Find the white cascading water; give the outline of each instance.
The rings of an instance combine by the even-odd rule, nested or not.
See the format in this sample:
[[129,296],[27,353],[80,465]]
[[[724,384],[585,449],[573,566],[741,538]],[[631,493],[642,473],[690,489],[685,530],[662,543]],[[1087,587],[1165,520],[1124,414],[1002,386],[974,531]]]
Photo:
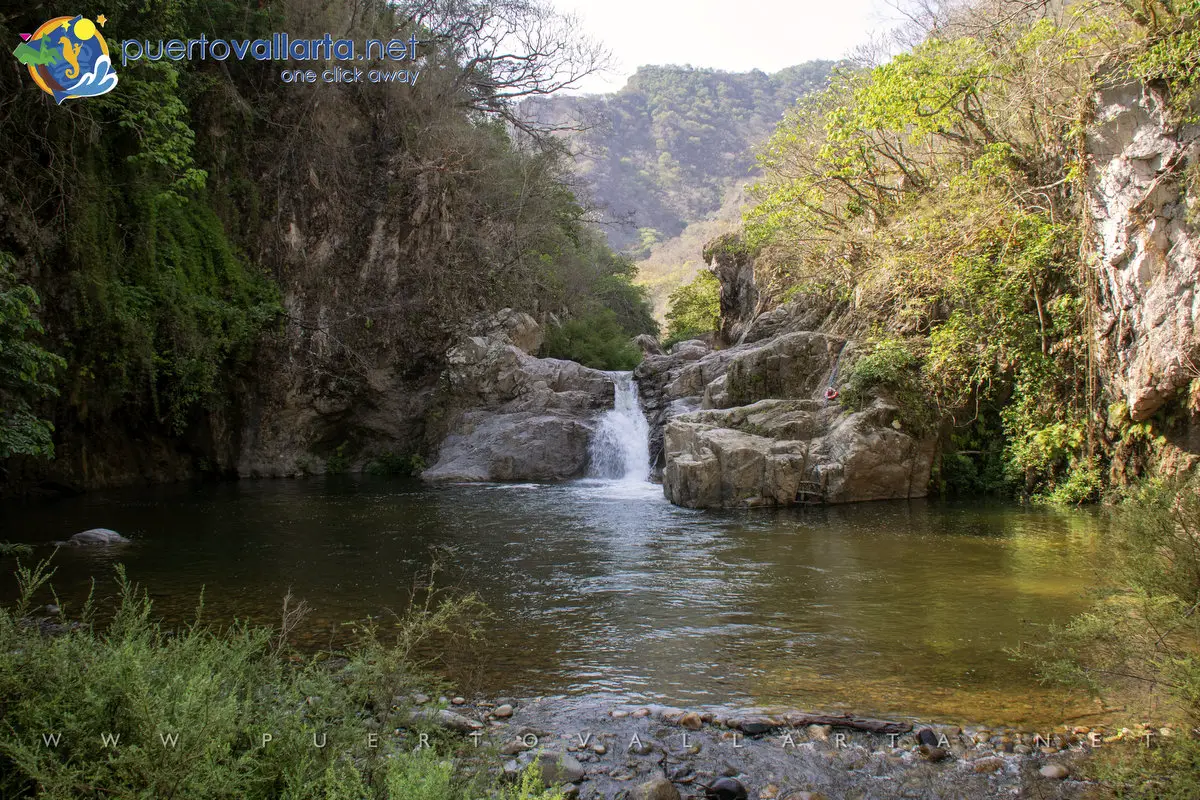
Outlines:
[[637,385],[629,372],[609,373],[614,381],[614,408],[604,413],[590,444],[590,472],[593,477],[645,482],[649,477],[649,426],[640,406]]

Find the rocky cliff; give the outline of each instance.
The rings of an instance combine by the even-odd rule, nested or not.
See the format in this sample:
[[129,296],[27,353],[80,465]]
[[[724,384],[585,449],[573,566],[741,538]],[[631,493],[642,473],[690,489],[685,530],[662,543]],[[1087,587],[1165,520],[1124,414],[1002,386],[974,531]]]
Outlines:
[[1088,208],[1093,234],[1090,244],[1095,253],[1099,313],[1096,330],[1102,378],[1112,399],[1125,403],[1131,420],[1146,421],[1169,406],[1181,410],[1188,419],[1172,432],[1165,457],[1172,470],[1193,468],[1200,458],[1200,382],[1200,190],[1200,125],[1173,123],[1163,95],[1140,83],[1117,86],[1097,94],[1095,123],[1088,131],[1088,150],[1092,160],[1089,182]]

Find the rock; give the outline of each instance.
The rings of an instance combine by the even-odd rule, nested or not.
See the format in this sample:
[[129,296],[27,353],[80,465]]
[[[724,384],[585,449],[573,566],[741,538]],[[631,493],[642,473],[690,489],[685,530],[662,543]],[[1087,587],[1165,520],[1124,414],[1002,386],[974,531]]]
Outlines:
[[641,708],[632,712],[631,717],[636,719],[640,719],[648,717],[651,713],[649,709],[645,708]]
[[543,332],[535,319],[526,313],[506,308],[492,314],[478,318],[473,326],[472,333],[477,336],[493,338],[502,338],[525,353],[533,355],[541,348],[543,341]]
[[516,755],[529,749],[522,740],[518,739],[506,742],[499,748],[500,755]]
[[946,749],[936,746],[920,745],[917,750],[922,758],[931,762],[937,762],[946,759],[950,754]]
[[1055,763],[1049,763],[1040,768],[1039,773],[1042,777],[1053,780],[1062,780],[1068,777],[1069,771],[1067,767],[1061,764]]
[[711,784],[706,790],[706,799],[711,800],[747,800],[748,796],[747,790],[741,782],[731,777],[722,777]]
[[411,695],[412,702],[418,705],[422,705],[430,702],[430,697],[423,693],[418,692]]
[[577,783],[583,780],[585,775],[585,770],[578,760],[567,754],[549,751],[540,753],[537,757],[543,783],[547,786],[551,786],[569,783]]
[[939,738],[937,734],[930,728],[923,728],[917,732],[917,740],[919,744],[934,747],[938,746]]
[[693,508],[784,506],[810,502],[839,503],[926,496],[937,438],[931,435],[918,439],[889,427],[898,410],[879,399],[860,412],[844,413],[839,407],[819,401],[769,399],[733,409],[700,411],[677,416],[667,424],[664,436],[666,464],[663,474],[663,492],[672,503]]
[[466,699],[460,696],[457,696],[451,699],[451,704],[457,706],[461,706],[466,704]]
[[819,725],[813,724],[806,727],[806,731],[810,739],[814,741],[827,741],[832,732],[832,727],[827,725]]
[[701,716],[695,712],[687,712],[679,719],[679,725],[690,730],[697,731],[703,727],[703,722]]
[[442,709],[438,712],[435,718],[439,725],[450,730],[462,733],[467,733],[484,728],[483,724],[477,721],[451,711]]
[[988,774],[1004,770],[1005,764],[1005,760],[999,757],[985,757],[977,760],[971,765],[975,773]]
[[597,755],[604,755],[608,752],[608,748],[602,743],[597,742],[591,745],[591,751]]
[[55,615],[59,614],[61,610],[59,606],[55,604],[48,604],[45,606],[45,610],[48,614]]
[[496,707],[492,712],[493,716],[502,719],[506,719],[512,717],[514,713],[514,709],[512,705],[508,704],[503,704]]
[[738,721],[737,727],[743,732],[750,736],[760,735],[772,731],[781,726],[780,722],[771,718],[762,716],[749,716]]
[[726,234],[706,244],[703,251],[704,259],[720,282],[720,327],[718,338],[727,346],[738,342],[749,326],[757,311],[758,294],[754,274],[754,263],[748,248],[736,234]]
[[607,374],[570,361],[534,358],[509,341],[508,335],[468,336],[449,351],[442,383],[446,390],[437,424],[428,432],[431,438],[440,442],[436,462],[421,475],[427,481],[477,481],[560,480],[582,476],[587,467],[588,443],[598,415],[613,404],[614,380]]
[[725,407],[747,405],[762,399],[812,397],[824,390],[834,365],[846,343],[844,339],[821,333],[801,331],[766,340],[757,346],[736,351],[729,359],[725,375],[724,392],[727,398],[721,403],[713,403],[711,407]]
[[65,544],[72,545],[108,545],[130,543],[129,539],[110,529],[102,528],[94,528],[77,533],[70,537]]
[[647,334],[642,334],[631,339],[631,344],[640,350],[645,355],[663,355],[663,351],[657,339]]
[[[1087,150],[1093,165],[1089,173],[1087,203],[1098,261],[1098,314],[1096,334],[1100,344],[1099,355],[1107,369],[1101,372],[1114,395],[1123,397],[1132,421],[1141,421],[1149,418],[1192,382],[1197,346],[1200,341],[1200,243],[1190,222],[1187,182],[1182,176],[1200,160],[1199,125],[1178,126],[1169,121],[1160,92],[1135,82],[1110,87],[1095,96],[1095,121],[1087,131]],[[1197,462],[1197,442],[1194,436],[1176,467],[1187,468]]]
[[680,793],[669,780],[660,777],[651,780],[635,788],[631,795],[631,800],[680,800]]

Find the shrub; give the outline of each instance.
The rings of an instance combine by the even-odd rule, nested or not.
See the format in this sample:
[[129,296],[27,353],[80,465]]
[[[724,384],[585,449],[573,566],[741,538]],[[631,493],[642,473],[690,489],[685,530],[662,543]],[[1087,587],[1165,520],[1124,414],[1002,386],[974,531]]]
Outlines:
[[[0,710],[8,730],[0,740],[0,796],[60,798],[91,796],[178,798],[371,798],[375,800],[445,800],[493,795],[498,790],[452,769],[449,757],[454,741],[392,702],[394,697],[427,682],[413,656],[433,636],[476,630],[468,624],[476,608],[474,599],[431,594],[398,622],[396,642],[386,645],[378,628],[364,626],[342,665],[289,651],[287,637],[307,608],[287,601],[280,630],[236,624],[220,632],[202,621],[202,603],[194,623],[174,632],[163,629],[154,617],[151,601],[118,567],[119,599],[110,623],[100,626],[91,598],[79,611],[80,623],[49,637],[29,618],[35,594],[46,591],[51,572],[43,565],[18,568],[19,598],[0,613]],[[505,789],[513,800],[554,800],[562,795],[535,790],[528,776],[516,793]],[[419,733],[429,733],[430,749],[414,748]],[[370,734],[378,734],[378,748],[369,747]],[[327,746],[313,746],[324,735]],[[264,746],[262,733],[274,736]]]
[[664,347],[668,348],[677,342],[700,337],[716,331],[720,323],[719,282],[714,274],[702,269],[691,282],[676,289],[669,296],[669,306],[666,315],[668,325]]
[[923,431],[931,424],[934,413],[931,399],[924,389],[922,378],[922,359],[915,343],[899,339],[881,339],[867,345],[869,351],[851,363],[841,390],[843,404],[854,409],[861,409],[869,403],[871,396],[884,394],[899,407],[901,424],[915,431]]
[[1060,627],[1051,628],[1043,640],[1025,646],[1018,654],[1032,662],[1046,680],[1101,693],[1121,692],[1127,704],[1140,697],[1159,704],[1157,709],[1130,708],[1131,715],[1142,720],[1151,709],[1160,718],[1174,716],[1182,731],[1171,737],[1161,737],[1156,748],[1111,749],[1099,751],[1098,774],[1117,789],[1121,797],[1194,798],[1200,790],[1200,743],[1194,736],[1200,721],[1200,599],[1200,485],[1194,478],[1190,483],[1152,484],[1143,488],[1117,512],[1107,553],[1112,587],[1098,593],[1091,608]]
[[573,360],[591,368],[605,370],[633,370],[640,362],[643,354],[632,345],[628,334],[621,326],[615,313],[609,309],[603,309],[585,316],[573,318],[549,329],[542,350],[542,356],[547,357]]

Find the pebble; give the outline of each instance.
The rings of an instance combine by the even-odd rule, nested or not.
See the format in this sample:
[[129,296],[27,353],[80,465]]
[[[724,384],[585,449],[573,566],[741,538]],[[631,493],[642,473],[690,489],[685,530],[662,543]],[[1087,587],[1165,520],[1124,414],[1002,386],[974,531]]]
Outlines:
[[809,738],[815,741],[827,741],[832,731],[832,727],[825,725],[814,725],[808,725],[807,732]]
[[688,712],[680,719],[679,724],[683,727],[695,731],[700,730],[703,726],[703,721],[701,716],[694,712]]
[[1062,780],[1069,776],[1069,770],[1063,765],[1055,763],[1051,763],[1042,767],[1038,772],[1044,777],[1053,780]]
[[780,793],[780,787],[775,784],[769,784],[759,791],[759,800],[776,800]]
[[987,757],[978,759],[974,762],[973,767],[974,772],[982,774],[999,772],[1004,768],[1005,762],[1002,758],[996,757]]
[[924,728],[917,732],[917,740],[919,744],[931,747],[938,747],[938,735],[930,728]]
[[602,743],[596,743],[591,745],[591,751],[598,755],[605,755],[608,751],[607,747]]
[[723,777],[716,781],[707,788],[706,793],[707,800],[747,800],[748,794],[743,784],[733,778]]
[[451,703],[456,706],[460,706],[465,705],[467,701],[464,697],[458,696],[452,698]]
[[508,704],[504,704],[495,708],[492,713],[496,718],[506,719],[513,716],[514,710],[512,706]]
[[412,701],[417,704],[420,705],[428,703],[430,701],[430,697],[423,693],[419,693],[412,694]]
[[632,718],[644,718],[650,716],[650,710],[646,708],[641,708],[636,710],[631,714]]
[[680,800],[680,793],[669,780],[659,777],[638,786],[632,793],[632,800]]
[[949,753],[945,749],[938,747],[932,747],[925,745],[920,745],[918,749],[921,757],[931,762],[937,762],[943,760],[948,757]]
[[616,719],[621,719],[625,718],[629,716],[629,712],[625,710],[616,709],[618,710],[612,710],[610,713],[611,718]]

